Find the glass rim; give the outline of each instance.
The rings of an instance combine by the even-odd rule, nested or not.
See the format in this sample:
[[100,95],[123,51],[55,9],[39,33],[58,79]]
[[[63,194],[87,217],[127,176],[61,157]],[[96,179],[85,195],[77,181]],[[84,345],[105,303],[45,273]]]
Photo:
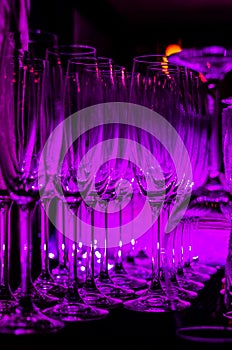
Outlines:
[[150,63],[154,62],[154,63],[157,61],[151,61],[147,59],[144,58],[165,58],[169,57],[164,54],[144,54],[146,55],[142,55],[136,56],[134,57],[133,60],[134,63],[138,62],[139,63]]
[[[98,50],[94,47],[90,45],[78,44],[63,44],[61,45],[54,45],[46,49],[49,53],[53,53],[61,55],[68,54],[73,55],[77,55],[85,53],[88,53],[88,49],[90,54],[91,53],[96,53],[97,51]],[[78,53],[79,52],[66,51],[62,51],[62,49],[83,49],[83,51]],[[56,50],[58,51],[55,51]]]
[[[181,327],[176,330],[176,335],[181,339],[190,341],[194,342],[205,343],[209,343],[211,344],[216,343],[220,344],[227,343],[232,343],[232,327],[215,325],[213,326],[209,325],[205,326],[199,326],[201,325],[197,326]],[[214,332],[215,336],[215,337],[212,335],[209,337],[197,335],[194,335],[194,333],[200,331],[210,331]],[[217,331],[223,332],[221,333],[231,332],[231,337],[221,336],[223,337],[217,337]],[[191,331],[193,331],[193,334],[189,335],[187,333]]]

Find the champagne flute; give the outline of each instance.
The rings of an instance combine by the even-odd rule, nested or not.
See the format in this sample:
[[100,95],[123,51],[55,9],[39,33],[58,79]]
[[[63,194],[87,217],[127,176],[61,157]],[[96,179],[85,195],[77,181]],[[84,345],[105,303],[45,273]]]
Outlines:
[[[9,222],[11,215],[11,211],[12,201],[0,167],[0,267],[1,265],[0,274],[0,311],[1,315],[10,311],[18,304],[11,290],[9,278],[9,260],[10,252],[9,250],[10,246],[11,232]],[[7,60],[12,54],[12,47],[9,43],[9,39],[13,46],[13,38],[11,34],[7,34],[2,37],[1,57],[0,66],[0,88],[1,92],[0,97],[0,106],[1,114],[4,114],[4,102],[8,98],[9,90],[9,85],[4,83],[7,70]]]
[[28,57],[25,51],[23,54],[16,55],[7,62],[8,73],[5,82],[9,87],[9,92],[8,99],[10,108],[5,105],[4,113],[1,113],[1,146],[2,150],[0,158],[1,166],[4,178],[8,188],[11,198],[17,203],[19,211],[19,239],[21,274],[21,285],[20,294],[18,298],[19,304],[14,311],[9,314],[4,315],[0,322],[0,332],[8,334],[40,334],[48,332],[55,332],[63,328],[64,324],[60,321],[49,318],[42,314],[34,304],[31,292],[33,289],[31,276],[31,272],[32,236],[31,218],[36,204],[39,198],[39,190],[37,181],[38,159],[43,143],[38,134],[45,121],[44,105],[42,102],[41,95],[36,94],[38,83],[42,84],[45,81],[39,82],[35,73],[33,63]]

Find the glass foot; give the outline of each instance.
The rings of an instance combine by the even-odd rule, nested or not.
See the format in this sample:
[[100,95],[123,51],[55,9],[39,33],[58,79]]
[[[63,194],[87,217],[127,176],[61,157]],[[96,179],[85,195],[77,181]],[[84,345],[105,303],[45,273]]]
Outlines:
[[0,315],[1,315],[12,312],[15,309],[18,304],[18,302],[17,301],[8,299],[9,300],[0,300]]
[[118,286],[131,289],[135,291],[146,289],[148,286],[148,284],[146,280],[140,279],[133,277],[128,276],[130,275],[116,274],[118,273],[110,275],[110,276],[115,285],[119,285]]
[[[198,297],[198,293],[193,291],[183,289],[183,288],[175,286],[171,286],[169,291],[167,287],[167,292],[176,297],[179,298],[184,301],[188,301],[190,302],[194,300]],[[163,287],[164,291],[166,291],[165,287]]]
[[186,268],[184,268],[184,274],[187,278],[192,280],[198,282],[204,283],[210,280],[210,275],[206,274],[200,273],[196,271],[190,267]]
[[27,334],[41,334],[52,333],[60,331],[64,327],[64,323],[58,320],[53,319],[48,317],[36,309],[32,309],[27,311],[23,310],[19,307],[17,307],[14,312],[9,313],[4,315],[0,321],[0,333],[3,334],[26,335]]
[[191,306],[191,303],[187,301],[184,301],[178,298],[170,299],[164,295],[160,295],[151,293],[152,294],[148,293],[147,294],[138,298],[134,300],[128,301],[123,304],[124,308],[129,310],[132,311],[152,313],[160,313],[176,311],[181,311]]
[[105,309],[107,310],[117,308],[122,306],[123,304],[122,300],[115,298],[110,297],[103,294],[99,292],[84,290],[80,289],[79,292],[82,298],[86,304],[99,308]]
[[58,304],[54,307],[43,310],[43,313],[49,317],[53,318],[60,319],[64,322],[87,322],[100,320],[108,316],[109,312],[106,310],[101,309],[84,304],[76,302],[66,302]]
[[53,297],[58,299],[62,299],[64,297],[66,290],[66,288],[51,280],[36,280],[34,283],[35,288],[42,294]]
[[147,280],[147,281],[151,280],[152,276],[152,274],[151,269],[150,269],[146,267],[139,266],[135,264],[126,263],[125,266],[126,272],[127,270],[128,275],[139,279]]
[[101,293],[112,298],[120,299],[120,300],[124,301],[133,299],[135,296],[135,291],[128,288],[124,288],[117,286],[113,284],[107,283],[97,283],[97,286]]
[[[32,285],[31,290],[31,295],[33,302],[37,308],[42,309],[50,307],[56,305],[59,301],[59,299],[55,297],[44,294],[40,292]],[[15,290],[13,294],[18,302],[19,299],[20,301],[21,295],[21,287],[18,287],[16,291]]]
[[197,293],[204,288],[204,284],[200,282],[194,281],[183,276],[184,277],[178,277],[177,275],[177,279],[180,286],[181,287],[187,290],[194,291],[192,292],[197,292]]
[[195,261],[191,263],[191,268],[198,273],[210,275],[213,275],[217,273],[217,268],[203,264],[197,261]]

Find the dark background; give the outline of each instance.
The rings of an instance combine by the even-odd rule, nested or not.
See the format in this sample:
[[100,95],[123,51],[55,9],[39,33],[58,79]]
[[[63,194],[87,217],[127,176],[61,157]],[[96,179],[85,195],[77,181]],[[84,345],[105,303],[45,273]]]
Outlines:
[[178,43],[185,47],[219,44],[228,46],[232,45],[231,29],[232,25],[232,0],[226,0],[110,0],[58,0],[31,0],[30,21],[30,28],[54,32],[58,35],[60,44],[80,43],[94,45],[98,50],[98,55],[111,56],[117,64],[126,65],[129,69],[133,55],[153,53],[164,53],[167,44]]

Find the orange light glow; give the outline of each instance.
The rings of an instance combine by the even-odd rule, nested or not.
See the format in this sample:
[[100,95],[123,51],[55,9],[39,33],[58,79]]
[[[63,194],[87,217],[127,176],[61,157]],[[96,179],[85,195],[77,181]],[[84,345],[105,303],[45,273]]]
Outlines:
[[203,83],[207,82],[207,80],[203,74],[201,73],[199,73],[199,76],[200,78]]
[[163,61],[164,63],[162,65],[163,70],[167,75],[169,74],[168,69],[168,64],[167,66],[168,60],[168,58],[167,57],[175,53],[177,53],[181,51],[182,51],[182,49],[180,45],[176,44],[171,44],[167,46],[165,52],[165,56],[163,57]]
[[171,44],[169,45],[168,45],[165,51],[165,55],[168,56],[173,55],[171,54],[177,53],[181,51],[182,51],[182,49],[180,45],[176,44]]

